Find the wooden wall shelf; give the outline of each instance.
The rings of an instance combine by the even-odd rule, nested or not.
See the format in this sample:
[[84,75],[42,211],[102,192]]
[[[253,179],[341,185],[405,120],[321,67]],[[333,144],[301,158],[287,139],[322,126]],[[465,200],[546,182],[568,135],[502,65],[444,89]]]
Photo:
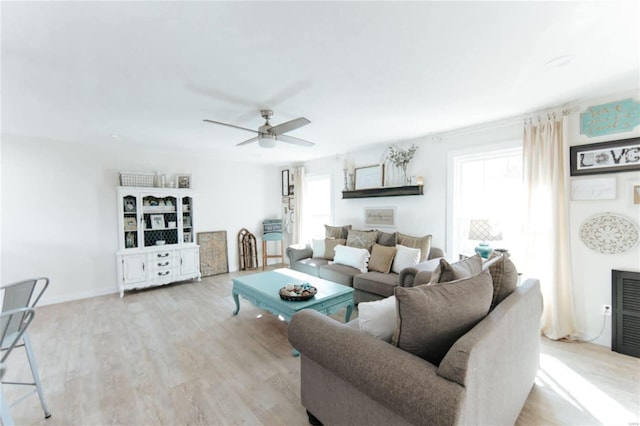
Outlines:
[[342,199],[379,197],[400,196],[424,195],[424,185],[407,185],[409,186],[386,187],[362,189],[350,191],[342,191]]

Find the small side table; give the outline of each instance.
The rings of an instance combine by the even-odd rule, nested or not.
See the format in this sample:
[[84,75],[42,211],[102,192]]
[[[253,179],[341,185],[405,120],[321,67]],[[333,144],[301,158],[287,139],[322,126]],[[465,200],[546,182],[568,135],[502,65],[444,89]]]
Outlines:
[[[267,260],[271,258],[279,258],[282,264],[284,261],[284,241],[283,233],[279,232],[272,232],[263,234],[262,241],[262,256],[263,270],[265,270],[267,264]],[[280,241],[280,253],[278,254],[269,255],[267,252],[267,241]]]

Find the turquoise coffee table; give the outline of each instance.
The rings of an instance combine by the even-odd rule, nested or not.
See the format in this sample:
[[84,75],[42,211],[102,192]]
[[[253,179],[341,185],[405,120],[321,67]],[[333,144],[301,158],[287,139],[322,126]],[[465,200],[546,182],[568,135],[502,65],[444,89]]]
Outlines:
[[[233,284],[232,295],[236,305],[234,315],[238,315],[240,308],[239,295],[257,307],[265,310],[275,315],[280,315],[288,322],[295,313],[304,309],[313,309],[326,315],[332,314],[346,306],[345,322],[348,322],[354,307],[353,288],[335,283],[286,268],[271,271],[232,278]],[[287,301],[280,299],[279,290],[288,284],[301,284],[307,281],[318,290],[317,294],[308,301]]]

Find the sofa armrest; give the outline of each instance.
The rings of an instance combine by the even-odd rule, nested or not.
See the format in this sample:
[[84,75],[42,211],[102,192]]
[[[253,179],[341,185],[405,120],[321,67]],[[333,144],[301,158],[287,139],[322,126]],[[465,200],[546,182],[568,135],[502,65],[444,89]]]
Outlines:
[[289,342],[300,352],[303,357],[307,357],[336,376],[347,382],[372,399],[415,424],[421,424],[429,419],[433,420],[437,418],[446,419],[454,423],[465,393],[464,388],[458,384],[437,375],[435,366],[424,360],[352,327],[312,310],[303,310],[294,315],[288,327]]
[[428,283],[430,280],[432,272],[439,265],[440,258],[435,258],[419,263],[415,266],[406,268],[401,271],[399,275],[399,285],[403,287],[411,287],[420,284]]
[[313,252],[312,248],[308,245],[303,245],[300,244],[296,245],[291,245],[286,248],[286,254],[289,259],[291,265],[298,261],[302,259],[310,258],[313,256]]

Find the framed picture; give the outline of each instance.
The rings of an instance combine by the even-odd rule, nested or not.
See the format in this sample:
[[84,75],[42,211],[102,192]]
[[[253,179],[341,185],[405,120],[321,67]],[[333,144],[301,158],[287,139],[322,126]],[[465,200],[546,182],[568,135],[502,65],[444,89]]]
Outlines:
[[633,189],[633,205],[637,205],[640,206],[640,183],[632,185]]
[[227,247],[227,235],[226,231],[207,232],[197,233],[197,242],[200,247],[199,251],[200,259],[200,269],[203,277],[208,276],[221,274],[229,272]]
[[124,222],[124,230],[127,231],[136,231],[137,229],[137,219],[134,217],[125,217]]
[[189,174],[183,174],[181,175],[177,175],[177,187],[180,188],[191,188],[191,175]]
[[616,176],[611,177],[583,178],[571,179],[571,200],[603,200],[616,199],[617,197],[616,191],[617,183]]
[[163,229],[165,228],[164,215],[160,214],[152,214],[154,215],[150,215],[151,227],[151,229]]
[[374,227],[394,227],[395,225],[396,207],[366,207],[365,210],[365,226]]
[[183,216],[183,226],[184,228],[188,228],[192,226],[191,216],[187,215]]
[[287,196],[283,196],[282,199],[282,204],[288,204],[289,202],[289,197]]
[[384,178],[384,165],[375,165],[358,168],[355,169],[355,189],[379,188],[383,186]]
[[289,196],[293,196],[294,194],[294,185],[292,184],[290,184],[288,188],[288,194]]
[[183,235],[183,241],[184,243],[188,243],[192,242],[192,233],[190,232],[184,232]]
[[285,197],[289,195],[289,171],[287,168],[286,170],[282,170],[282,183],[281,181],[282,187],[282,196]]
[[640,171],[640,138],[631,138],[629,139],[574,146],[570,147],[570,166],[571,176],[587,175],[605,173],[613,173],[631,171]]
[[293,210],[294,208],[295,203],[295,199],[291,197],[292,198],[289,198],[288,202],[288,206],[290,210]]

